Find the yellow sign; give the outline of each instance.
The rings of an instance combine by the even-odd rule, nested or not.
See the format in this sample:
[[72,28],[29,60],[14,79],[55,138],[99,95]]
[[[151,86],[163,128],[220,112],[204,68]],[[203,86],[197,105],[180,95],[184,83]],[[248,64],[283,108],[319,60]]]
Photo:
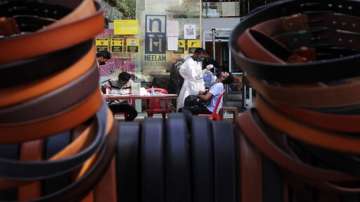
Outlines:
[[136,20],[114,20],[114,34],[117,35],[134,35],[138,34],[138,21]]
[[186,46],[185,42],[187,41],[183,40],[178,40],[178,47],[181,48],[185,48]]
[[139,39],[133,38],[130,38],[126,39],[127,52],[138,52],[139,50],[140,43]]
[[199,40],[187,40],[187,45],[189,53],[192,53],[196,50],[194,49],[201,48],[201,41]]
[[188,40],[187,43],[188,48],[201,48],[201,41],[199,40]]
[[175,51],[175,53],[178,53],[183,54],[185,52],[186,44],[186,40],[178,40],[178,51]]
[[100,51],[109,50],[110,40],[108,39],[96,39],[96,47],[98,52]]
[[124,43],[124,39],[122,38],[112,38],[111,44],[112,50],[112,52],[121,52],[123,51]]

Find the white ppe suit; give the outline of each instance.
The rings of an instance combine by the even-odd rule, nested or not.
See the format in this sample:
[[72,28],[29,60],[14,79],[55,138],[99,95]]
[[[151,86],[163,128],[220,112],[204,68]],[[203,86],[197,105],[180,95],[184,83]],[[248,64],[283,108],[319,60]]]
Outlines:
[[198,95],[200,90],[201,91],[205,91],[205,86],[203,78],[202,62],[199,62],[195,61],[192,57],[188,57],[185,61],[180,67],[179,72],[182,77],[183,77],[184,81],[180,92],[177,101],[177,110],[184,107],[184,103],[186,98],[190,95]]

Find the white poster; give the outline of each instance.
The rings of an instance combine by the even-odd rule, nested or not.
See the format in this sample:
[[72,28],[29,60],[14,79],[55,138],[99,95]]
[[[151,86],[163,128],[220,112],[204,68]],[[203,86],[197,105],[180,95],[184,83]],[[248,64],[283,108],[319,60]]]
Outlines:
[[194,24],[185,24],[184,27],[184,39],[196,39],[196,25]]
[[178,37],[180,32],[179,27],[179,22],[175,20],[168,20],[167,23],[167,36],[170,37]]
[[178,37],[168,37],[167,40],[168,50],[171,51],[178,51]]

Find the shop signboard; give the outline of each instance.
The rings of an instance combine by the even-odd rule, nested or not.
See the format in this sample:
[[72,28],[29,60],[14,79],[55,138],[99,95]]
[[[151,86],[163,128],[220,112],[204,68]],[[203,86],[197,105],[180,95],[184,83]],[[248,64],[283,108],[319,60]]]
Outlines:
[[114,20],[114,35],[137,35],[138,33],[138,21],[136,20]]
[[127,38],[126,41],[127,52],[137,53],[139,50],[139,46],[140,44],[139,39],[135,38]]
[[104,39],[96,39],[96,44],[97,52],[103,51],[107,50],[105,51],[109,51],[110,40],[108,39],[102,38]]
[[178,41],[178,50],[174,52],[178,54],[183,54],[185,53],[186,45],[186,40],[181,39],[179,40]]
[[112,52],[123,52],[124,44],[124,39],[122,38],[112,38],[111,44],[111,48]]
[[201,48],[201,41],[199,40],[187,40],[187,44],[188,52],[190,53],[192,53],[196,50],[194,49]]
[[166,51],[167,47],[166,40],[166,25],[167,27],[166,19],[166,15],[146,15],[145,18],[145,54],[144,56],[145,62],[156,63],[161,63],[166,61]]

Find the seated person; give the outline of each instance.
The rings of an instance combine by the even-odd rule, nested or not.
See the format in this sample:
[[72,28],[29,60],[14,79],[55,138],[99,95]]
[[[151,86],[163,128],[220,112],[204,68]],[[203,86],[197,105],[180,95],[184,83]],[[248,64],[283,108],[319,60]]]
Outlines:
[[[133,81],[131,80],[131,76],[129,73],[125,72],[121,72],[118,76],[118,80],[116,81],[109,80],[105,81],[103,85],[101,87],[105,94],[130,94],[131,84]],[[124,113],[125,115],[125,120],[128,121],[133,121],[137,116],[137,110],[126,101],[118,100],[114,101],[108,102],[109,107],[114,114],[119,113]]]
[[[219,98],[224,92],[225,91],[224,84],[231,84],[234,80],[232,75],[231,73],[222,71],[218,74],[216,82],[210,87],[209,91],[205,92],[200,92],[198,96],[197,97],[197,101],[193,101],[187,102],[183,110],[187,110],[191,112],[193,114],[209,114],[213,113],[216,107],[216,104]],[[222,107],[220,102],[219,110]]]

